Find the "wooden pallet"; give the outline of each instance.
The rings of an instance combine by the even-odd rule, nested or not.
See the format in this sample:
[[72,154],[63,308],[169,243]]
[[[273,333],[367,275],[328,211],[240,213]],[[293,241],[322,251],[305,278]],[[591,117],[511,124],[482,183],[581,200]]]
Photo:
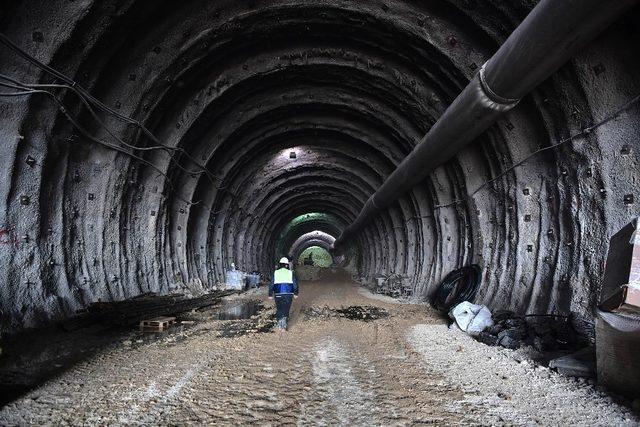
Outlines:
[[140,321],[140,332],[161,332],[166,330],[175,323],[175,317],[159,317],[151,319]]

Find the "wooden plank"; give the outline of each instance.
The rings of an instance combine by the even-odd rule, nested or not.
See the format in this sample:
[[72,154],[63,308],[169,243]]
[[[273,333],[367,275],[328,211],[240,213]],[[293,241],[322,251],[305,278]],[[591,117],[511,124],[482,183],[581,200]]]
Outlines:
[[149,319],[140,321],[140,331],[145,332],[161,332],[168,329],[169,327],[175,323],[175,317],[156,317],[158,318]]

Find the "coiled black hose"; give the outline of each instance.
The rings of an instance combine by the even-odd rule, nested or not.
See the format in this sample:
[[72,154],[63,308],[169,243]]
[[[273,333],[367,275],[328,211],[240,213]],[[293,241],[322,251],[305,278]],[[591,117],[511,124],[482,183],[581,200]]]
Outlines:
[[432,296],[431,301],[432,307],[442,312],[447,312],[456,305],[464,301],[474,302],[473,301],[481,281],[481,269],[477,264],[460,268],[449,273],[442,282]]

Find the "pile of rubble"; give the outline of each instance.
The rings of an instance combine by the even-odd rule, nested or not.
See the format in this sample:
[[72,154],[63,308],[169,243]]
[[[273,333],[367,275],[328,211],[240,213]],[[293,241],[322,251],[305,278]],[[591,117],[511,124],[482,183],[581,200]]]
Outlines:
[[340,316],[352,320],[370,321],[388,317],[388,312],[384,309],[379,307],[373,306],[351,306],[341,309],[335,310]]
[[302,310],[302,314],[304,314],[307,319],[312,318],[326,318],[324,319],[339,317],[351,320],[357,320],[366,322],[388,317],[389,313],[383,308],[372,306],[350,306],[345,308],[335,309],[329,308],[327,305],[322,307],[307,307]]
[[372,288],[368,286],[373,293],[385,295],[395,298],[408,298],[412,296],[413,292],[413,285],[409,276],[392,273],[388,275],[380,275],[376,277]]
[[512,311],[500,310],[492,314],[494,325],[487,328],[476,336],[477,340],[488,345],[499,345],[511,349],[516,349],[524,345],[530,345],[540,352],[546,352],[558,350],[570,350],[575,349],[586,344],[574,329],[569,318],[565,316],[547,315],[538,315],[516,316]]
[[537,358],[542,362],[548,362],[550,367],[565,375],[580,377],[590,377],[595,375],[595,352],[588,337],[580,334],[573,324],[576,320],[568,316],[554,315],[533,315],[517,316],[513,311],[501,310],[491,313],[486,306],[473,304],[466,301],[459,304],[450,311],[449,316],[455,321],[454,325],[486,345],[503,347],[514,350],[524,346],[531,347],[538,352]]

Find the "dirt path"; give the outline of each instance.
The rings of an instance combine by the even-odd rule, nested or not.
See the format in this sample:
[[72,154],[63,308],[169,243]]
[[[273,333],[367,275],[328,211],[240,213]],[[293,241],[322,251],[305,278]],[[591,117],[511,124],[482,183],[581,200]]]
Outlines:
[[[400,304],[369,297],[352,284],[320,283],[302,285],[300,298],[295,301],[290,331],[283,335],[275,333],[253,333],[233,338],[221,338],[208,327],[217,322],[207,322],[181,340],[167,339],[152,343],[132,346],[118,345],[79,365],[0,411],[0,424],[71,425],[86,424],[131,425],[276,424],[303,425],[536,424],[528,412],[520,412],[514,403],[496,396],[496,391],[473,387],[472,377],[456,375],[447,370],[447,357],[456,358],[458,371],[470,350],[500,353],[497,349],[484,346],[463,335],[454,335],[425,306]],[[332,312],[325,308],[355,306],[370,305],[385,309],[390,317],[367,322],[323,315]],[[589,405],[589,399],[603,399],[609,407],[604,419],[591,418],[592,424],[634,424],[635,418],[601,396],[593,397],[587,393],[574,398]],[[561,425],[565,418],[543,418],[546,424]],[[510,370],[507,360],[501,362],[496,369]],[[503,381],[498,377],[492,380],[499,388]]]

